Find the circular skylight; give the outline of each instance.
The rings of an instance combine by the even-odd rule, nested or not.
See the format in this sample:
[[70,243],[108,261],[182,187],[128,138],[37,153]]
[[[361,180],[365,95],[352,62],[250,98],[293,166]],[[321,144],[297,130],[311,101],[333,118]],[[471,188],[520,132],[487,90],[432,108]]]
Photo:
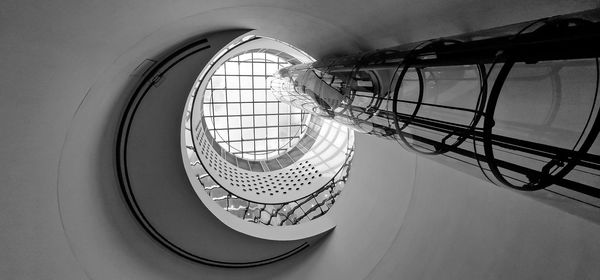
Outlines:
[[271,75],[281,68],[292,65],[291,56],[282,52],[269,49],[253,49],[232,57],[220,65],[211,77],[205,89],[203,104],[204,117],[208,130],[217,143],[228,152],[240,158],[251,160],[265,160],[279,156],[295,146],[306,131],[310,116],[300,110],[278,101],[270,92]]

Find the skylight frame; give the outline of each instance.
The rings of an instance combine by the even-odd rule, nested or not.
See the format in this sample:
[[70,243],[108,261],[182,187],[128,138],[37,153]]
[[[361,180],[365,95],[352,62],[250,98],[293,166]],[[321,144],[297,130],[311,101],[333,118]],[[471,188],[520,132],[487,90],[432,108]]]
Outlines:
[[[240,158],[248,160],[268,160],[279,156],[285,153],[296,145],[307,130],[307,126],[310,120],[310,115],[288,105],[280,102],[270,94],[270,83],[271,77],[278,69],[299,63],[297,59],[283,52],[271,49],[254,49],[241,52],[222,62],[212,74],[205,88],[204,99],[203,103],[205,120],[210,133],[217,143],[228,152]],[[248,125],[250,117],[252,125]],[[247,112],[250,107],[252,112]],[[248,135],[250,130],[252,135]]]

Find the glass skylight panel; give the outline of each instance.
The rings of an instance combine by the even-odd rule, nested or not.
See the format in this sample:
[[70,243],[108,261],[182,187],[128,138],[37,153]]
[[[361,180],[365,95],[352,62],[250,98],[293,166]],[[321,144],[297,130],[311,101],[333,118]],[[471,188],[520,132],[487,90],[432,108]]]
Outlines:
[[264,160],[276,157],[280,155],[296,145],[307,128],[309,115],[278,101],[269,91],[272,74],[281,68],[291,65],[286,59],[260,50],[241,54],[230,59],[224,63],[216,70],[207,86],[204,101],[204,112],[208,130],[216,141],[229,152],[241,158],[252,160]]

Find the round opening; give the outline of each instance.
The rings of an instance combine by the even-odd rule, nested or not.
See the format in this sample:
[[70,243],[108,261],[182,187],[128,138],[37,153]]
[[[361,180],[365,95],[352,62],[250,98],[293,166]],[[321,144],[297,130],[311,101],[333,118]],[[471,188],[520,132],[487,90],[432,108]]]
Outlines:
[[[236,40],[218,53],[202,70],[192,89],[184,118],[185,149],[191,151],[188,154],[192,183],[199,182],[209,196],[228,211],[246,215],[243,207],[248,207],[249,203],[275,205],[283,204],[305,198],[316,192],[322,192],[342,170],[350,158],[353,137],[350,131],[344,127],[310,115],[277,100],[270,90],[272,75],[282,68],[292,65],[315,62],[311,57],[290,45],[274,39],[246,36],[240,40]],[[310,177],[309,172],[316,176],[314,166],[326,175]]]
[[307,130],[307,126],[310,120],[310,115],[277,100],[270,92],[271,75],[280,69],[301,62],[286,52],[273,49],[262,48],[245,50],[238,52],[220,64],[214,65],[216,69],[211,76],[204,90],[203,107],[204,117],[208,132],[223,149],[237,157],[249,160],[266,160],[277,157],[294,147],[299,141]]

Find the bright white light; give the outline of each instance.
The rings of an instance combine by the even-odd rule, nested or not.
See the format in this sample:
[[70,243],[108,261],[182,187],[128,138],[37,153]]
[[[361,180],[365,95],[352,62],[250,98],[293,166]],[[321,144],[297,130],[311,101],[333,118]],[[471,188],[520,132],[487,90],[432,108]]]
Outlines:
[[252,160],[263,160],[275,157],[285,152],[296,145],[305,131],[310,115],[288,105],[279,102],[270,92],[271,75],[281,68],[292,65],[284,57],[269,53],[263,50],[245,52],[228,60],[220,65],[211,78],[205,90],[203,105],[204,116],[209,130],[218,143],[229,152],[241,158]]

